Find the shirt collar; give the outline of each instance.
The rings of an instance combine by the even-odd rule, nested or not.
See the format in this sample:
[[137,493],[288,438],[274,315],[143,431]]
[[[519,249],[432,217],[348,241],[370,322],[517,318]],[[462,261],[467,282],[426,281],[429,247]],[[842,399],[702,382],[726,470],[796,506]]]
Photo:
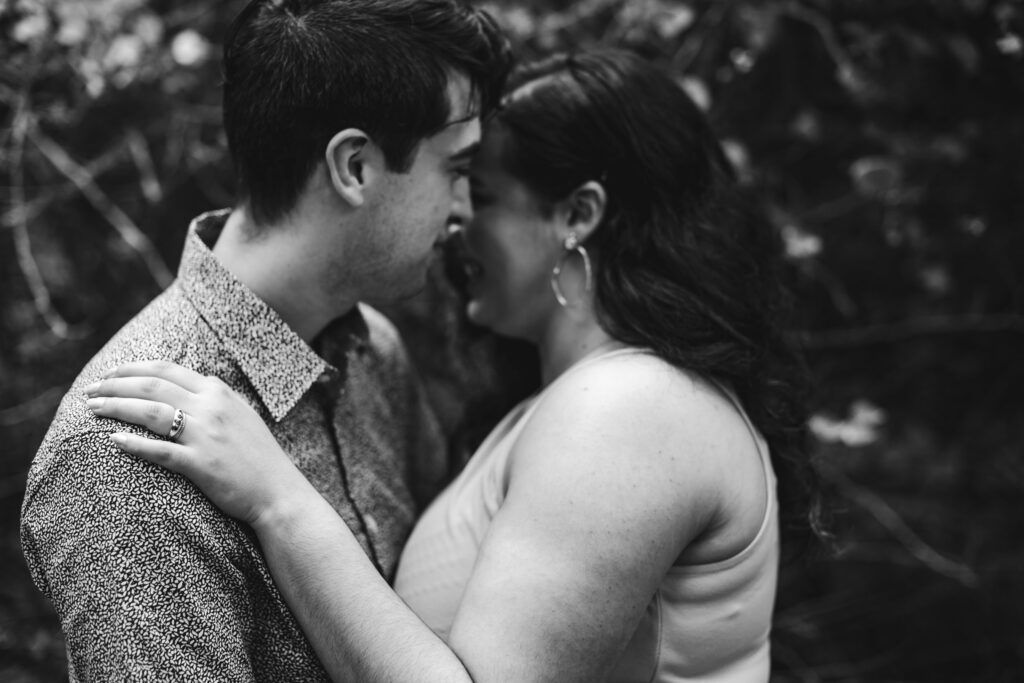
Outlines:
[[[274,420],[281,421],[314,382],[337,378],[341,371],[319,355],[288,326],[273,309],[223,267],[211,251],[230,212],[229,208],[203,214],[193,220],[189,228],[178,272],[178,281],[188,299],[214,331],[236,364],[252,385]],[[344,353],[351,348],[364,348],[366,338],[366,327],[357,305],[351,313],[331,323],[318,338],[318,346],[326,358],[344,363]]]

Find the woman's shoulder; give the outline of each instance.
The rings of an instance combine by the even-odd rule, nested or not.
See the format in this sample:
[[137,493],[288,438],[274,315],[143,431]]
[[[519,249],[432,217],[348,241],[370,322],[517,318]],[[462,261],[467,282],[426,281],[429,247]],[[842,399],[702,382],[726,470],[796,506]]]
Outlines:
[[629,348],[592,359],[572,368],[552,384],[541,398],[535,412],[535,419],[541,424],[548,420],[556,420],[567,426],[617,428],[635,432],[639,443],[688,437],[702,440],[706,437],[722,438],[717,429],[746,435],[746,424],[736,405],[723,388],[698,374],[678,367],[649,351]]
[[723,389],[693,373],[687,372],[648,352],[617,352],[585,362],[557,379],[541,396],[517,440],[515,458],[528,462],[536,458],[545,460],[543,469],[551,471],[554,459],[571,467],[592,468],[606,459],[609,465],[628,463],[632,465],[621,476],[643,478],[648,467],[664,476],[687,480],[687,488],[706,485],[725,474],[733,454],[753,446],[746,422]]
[[[724,390],[694,373],[679,369],[651,353],[617,353],[588,362],[563,376],[542,394],[511,451],[510,484],[573,500],[573,507],[587,513],[595,524],[606,524],[609,516],[624,517],[639,525],[660,519],[661,539],[679,542],[679,552],[706,529],[719,527],[737,516],[735,499],[749,497],[756,504],[764,476],[756,440],[738,407]],[[755,513],[749,526],[756,527]]]

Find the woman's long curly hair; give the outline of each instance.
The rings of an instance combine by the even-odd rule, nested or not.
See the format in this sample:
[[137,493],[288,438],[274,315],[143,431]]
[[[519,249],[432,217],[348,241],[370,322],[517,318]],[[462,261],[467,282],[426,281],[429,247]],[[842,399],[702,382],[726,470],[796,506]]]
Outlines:
[[621,50],[563,54],[520,67],[510,79],[505,100],[490,123],[509,132],[502,153],[507,170],[551,206],[588,180],[601,181],[608,197],[604,220],[584,243],[595,256],[596,303],[600,324],[612,337],[627,344],[649,348],[671,364],[731,388],[769,445],[778,480],[783,533],[789,550],[801,549],[821,534],[819,486],[806,446],[806,366],[783,332],[788,301],[778,272],[779,252],[776,232],[747,205],[738,187],[731,166],[704,115],[672,78],[641,58]]

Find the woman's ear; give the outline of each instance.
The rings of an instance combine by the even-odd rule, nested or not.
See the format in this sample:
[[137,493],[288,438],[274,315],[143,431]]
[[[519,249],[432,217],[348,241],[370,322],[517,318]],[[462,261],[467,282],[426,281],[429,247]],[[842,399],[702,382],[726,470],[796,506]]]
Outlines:
[[326,150],[326,163],[332,187],[342,199],[354,207],[362,206],[365,199],[365,191],[367,154],[371,139],[360,129],[345,129],[334,135],[328,143]]
[[566,228],[575,233],[580,241],[584,241],[600,224],[605,214],[607,198],[604,187],[598,181],[588,181],[577,188],[564,200],[565,204]]

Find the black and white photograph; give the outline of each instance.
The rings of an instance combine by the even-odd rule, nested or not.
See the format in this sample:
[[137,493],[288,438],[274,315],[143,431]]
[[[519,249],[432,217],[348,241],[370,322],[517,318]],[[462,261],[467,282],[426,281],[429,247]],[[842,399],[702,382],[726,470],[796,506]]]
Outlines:
[[193,683],[1010,683],[1024,680],[1024,2],[1009,0],[0,0],[0,679],[6,683],[177,681]]

